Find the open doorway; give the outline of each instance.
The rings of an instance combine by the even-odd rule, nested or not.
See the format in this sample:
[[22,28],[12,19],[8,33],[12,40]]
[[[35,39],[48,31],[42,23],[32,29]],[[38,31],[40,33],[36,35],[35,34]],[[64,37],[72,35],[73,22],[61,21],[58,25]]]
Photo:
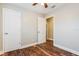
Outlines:
[[53,45],[53,17],[50,17],[46,19],[46,42],[50,44],[48,45]]

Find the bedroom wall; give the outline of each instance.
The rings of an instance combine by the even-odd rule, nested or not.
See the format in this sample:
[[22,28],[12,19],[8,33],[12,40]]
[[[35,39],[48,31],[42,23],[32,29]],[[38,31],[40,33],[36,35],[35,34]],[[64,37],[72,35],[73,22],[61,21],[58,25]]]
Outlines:
[[33,13],[26,11],[25,10],[22,14],[22,20],[23,18],[22,23],[22,45],[27,45],[32,44],[37,42],[37,24],[38,14]]
[[30,11],[27,9],[25,9],[21,7],[15,5],[9,4],[5,3],[7,4],[3,4],[2,3],[3,7],[12,9],[20,11],[22,15],[21,16],[21,20],[22,18],[21,23],[21,36],[22,34],[21,39],[21,44],[22,46],[26,46],[34,43],[37,43],[37,20],[38,16],[44,16],[41,14],[35,13]]
[[47,17],[53,16],[54,18],[55,23],[54,34],[54,41],[55,45],[56,45],[70,49],[73,51],[75,51],[79,52],[79,4],[77,3],[70,3],[72,4],[67,4],[64,6],[58,9],[52,13],[47,15]]

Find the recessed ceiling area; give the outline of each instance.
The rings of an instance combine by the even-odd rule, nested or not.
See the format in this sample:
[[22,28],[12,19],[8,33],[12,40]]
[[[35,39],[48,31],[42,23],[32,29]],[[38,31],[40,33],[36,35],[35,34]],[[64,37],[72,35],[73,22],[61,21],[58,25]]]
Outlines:
[[19,7],[25,8],[29,10],[37,13],[46,14],[53,12],[57,9],[64,5],[64,3],[47,3],[48,7],[49,8],[44,8],[44,6],[39,3],[35,6],[31,5],[34,3],[14,3],[11,5],[21,6]]

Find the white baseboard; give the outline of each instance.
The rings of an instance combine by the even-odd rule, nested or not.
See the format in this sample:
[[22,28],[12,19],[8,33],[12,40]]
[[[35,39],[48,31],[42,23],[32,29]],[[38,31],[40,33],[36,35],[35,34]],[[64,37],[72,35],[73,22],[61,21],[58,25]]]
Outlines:
[[26,48],[32,46],[43,43],[45,42],[37,42],[32,44],[31,44],[20,47],[19,49]]
[[[37,43],[28,44],[30,45],[21,46],[19,49],[26,48],[32,46],[43,43],[45,42],[35,42]],[[11,52],[9,51],[0,51],[0,55],[5,53],[6,52]]]
[[66,47],[64,47],[60,45],[55,44],[53,45],[64,50],[68,51],[77,55],[79,55],[79,52],[77,51],[75,51]]
[[[37,44],[40,44],[38,43],[35,43],[31,44],[19,47],[19,49],[27,48],[28,47],[33,46]],[[4,51],[3,53],[7,52],[11,52],[9,51]],[[16,50],[17,50],[17,49],[16,48]]]
[[32,44],[31,44],[20,47],[20,49],[25,48],[36,45],[37,44],[39,43],[34,43]]
[[45,42],[39,42],[36,44],[41,44]]

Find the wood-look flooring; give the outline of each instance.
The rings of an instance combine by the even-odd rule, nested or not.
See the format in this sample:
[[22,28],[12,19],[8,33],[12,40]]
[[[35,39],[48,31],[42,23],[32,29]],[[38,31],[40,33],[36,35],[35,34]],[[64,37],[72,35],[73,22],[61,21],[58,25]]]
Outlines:
[[49,40],[46,41],[48,42],[40,44],[26,48],[20,49],[13,51],[2,54],[1,56],[78,56],[74,54],[61,49],[54,46],[53,45],[53,41]]

